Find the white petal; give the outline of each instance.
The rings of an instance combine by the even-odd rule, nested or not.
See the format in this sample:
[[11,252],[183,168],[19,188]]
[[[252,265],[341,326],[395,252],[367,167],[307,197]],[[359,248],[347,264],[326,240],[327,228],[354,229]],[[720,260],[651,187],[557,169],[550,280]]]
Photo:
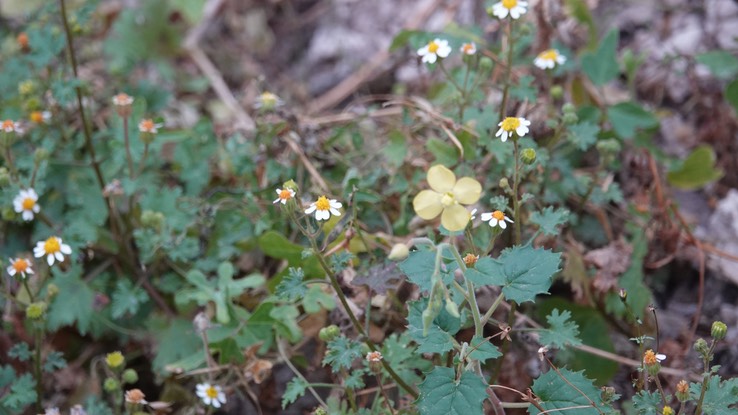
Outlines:
[[64,257],[62,253],[60,252],[56,252],[54,255],[55,257],[60,263],[64,261]]
[[426,56],[429,52],[428,45],[422,47],[417,50],[417,54],[420,56]]
[[314,203],[310,205],[308,209],[305,210],[305,214],[309,215],[310,214],[316,211],[317,207],[315,203]]
[[45,255],[45,251],[42,244],[42,246],[36,246],[34,249],[34,257],[39,258]]
[[34,216],[32,211],[26,210],[24,210],[22,214],[22,219],[26,221],[30,221],[32,220]]
[[330,207],[337,209],[343,208],[342,207],[342,203],[336,201],[338,200],[335,199],[331,199],[329,202]]
[[493,216],[492,217],[492,212],[485,212],[480,215],[480,219],[485,222],[490,220]]
[[48,256],[47,254],[47,261],[49,266],[51,266],[53,265],[55,261],[54,256],[53,254],[49,254]]
[[217,399],[213,399],[211,403],[213,407],[218,408],[220,408],[221,404]]
[[507,225],[505,221],[503,220],[504,221],[499,221],[499,227],[502,229],[506,229]]
[[70,246],[66,244],[60,244],[60,250],[63,254],[67,255],[71,255],[72,251]]
[[497,226],[499,221],[496,218],[492,217],[489,221],[489,226],[493,227]]
[[40,210],[40,205],[36,204],[32,207],[33,212],[38,213]]
[[7,268],[7,272],[8,272],[10,276],[14,276],[16,272],[15,268],[12,265]]
[[425,55],[422,60],[424,62],[431,63],[431,64],[435,63],[437,59],[437,55],[434,53],[429,53]]
[[334,215],[335,216],[341,216],[341,212],[337,210],[332,207],[330,209],[330,213]]

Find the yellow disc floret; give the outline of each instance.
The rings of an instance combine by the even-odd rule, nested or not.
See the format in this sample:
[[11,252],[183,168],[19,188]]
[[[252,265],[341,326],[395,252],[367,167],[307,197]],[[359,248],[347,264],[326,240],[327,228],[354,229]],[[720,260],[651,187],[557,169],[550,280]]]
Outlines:
[[503,221],[505,218],[505,216],[503,212],[498,210],[492,213],[492,217],[498,220],[499,221]]
[[22,273],[26,271],[29,266],[29,265],[28,261],[22,258],[19,258],[13,262],[12,266],[15,270],[18,273]]
[[205,392],[208,398],[215,399],[218,397],[218,391],[215,387],[211,386],[207,388],[206,388]]
[[514,131],[520,126],[520,122],[519,118],[515,117],[506,117],[503,121],[501,126],[503,130],[511,132]]
[[330,209],[330,203],[326,196],[320,196],[316,202],[315,205],[317,210],[326,211]]
[[45,241],[44,246],[44,251],[48,254],[54,254],[58,252],[60,252],[61,248],[58,238],[54,237],[50,237]]
[[517,6],[518,1],[516,0],[502,0],[502,6],[508,9],[511,9]]
[[436,53],[438,50],[440,46],[439,44],[434,41],[430,41],[428,45],[428,51],[431,53]]

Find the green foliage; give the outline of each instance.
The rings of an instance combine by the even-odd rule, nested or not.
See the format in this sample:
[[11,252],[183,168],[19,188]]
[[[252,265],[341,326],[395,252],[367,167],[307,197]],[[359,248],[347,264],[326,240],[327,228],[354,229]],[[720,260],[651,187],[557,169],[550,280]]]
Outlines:
[[424,381],[419,385],[420,395],[416,403],[421,415],[435,415],[448,414],[459,415],[482,414],[482,403],[487,397],[487,384],[475,374],[464,370],[458,378],[453,368],[437,366],[426,376]]
[[731,104],[737,114],[738,112],[738,79],[735,79],[726,86],[725,93],[725,97],[727,101]]
[[459,327],[458,322],[455,327],[452,325],[445,331],[440,324],[444,321],[458,321],[458,319],[453,319],[444,308],[439,315],[427,329],[426,335],[424,335],[423,312],[427,307],[428,299],[421,299],[410,303],[407,320],[408,324],[408,334],[418,345],[418,353],[443,353],[453,349],[452,335],[458,331]]
[[662,401],[661,396],[658,392],[653,392],[645,390],[640,390],[637,394],[633,396],[632,403],[633,401],[633,407],[639,415],[654,415],[661,414]]
[[[720,376],[712,375],[708,382],[702,408],[705,415],[717,415],[733,413],[738,409],[738,378],[733,378],[725,380],[721,380]],[[690,394],[693,399],[698,399],[702,388],[702,383],[690,383]]]
[[52,281],[59,289],[59,294],[55,296],[49,307],[47,325],[50,330],[56,330],[64,326],[75,324],[80,333],[88,333],[93,315],[90,311],[93,307],[94,293],[87,283],[81,279],[82,268],[75,263],[67,272],[62,272],[57,268],[53,269],[54,277]]
[[0,370],[0,390],[8,388],[4,394],[0,396],[0,414],[13,414],[22,413],[25,408],[36,400],[35,382],[31,374],[28,373],[18,376],[10,366],[3,366]]
[[[566,412],[576,415],[598,415],[603,411],[607,414],[612,408],[608,405],[604,405],[601,401],[601,391],[581,372],[572,372],[566,369],[559,369],[560,374],[553,370],[549,370],[533,382],[532,391],[540,398],[540,404],[546,411],[567,408]],[[528,407],[528,414],[535,415],[542,412],[532,405]],[[584,408],[572,409],[578,406],[583,406]]]
[[288,301],[295,301],[304,297],[308,290],[308,289],[304,282],[304,273],[302,269],[290,267],[287,274],[283,277],[281,282],[277,286],[275,290],[275,295],[279,298]]
[[579,328],[577,324],[570,320],[571,316],[571,311],[565,310],[559,314],[559,309],[554,309],[546,318],[550,327],[540,331],[540,336],[539,340],[542,345],[559,349],[563,348],[570,345],[575,346],[583,344],[579,338]]
[[483,363],[490,359],[495,359],[502,356],[502,354],[498,348],[487,339],[476,336],[474,336],[469,344],[470,351],[469,356],[472,359],[478,360]]
[[350,369],[354,361],[362,356],[362,351],[361,344],[348,338],[345,336],[339,336],[327,344],[328,349],[322,363],[325,365],[330,365],[333,372],[335,373],[339,372],[343,369]]
[[42,370],[47,373],[52,373],[57,370],[65,368],[67,365],[67,363],[63,356],[63,353],[56,351],[51,351],[46,357],[43,363]]
[[295,377],[288,382],[284,392],[282,398],[281,404],[283,409],[292,403],[293,403],[299,398],[304,395],[309,383],[304,380],[304,378]]
[[680,167],[667,173],[667,178],[670,184],[676,187],[687,190],[693,190],[698,189],[721,178],[724,174],[723,171],[716,167],[716,159],[714,151],[709,145],[701,145],[694,149],[684,161]]
[[14,345],[8,352],[8,357],[12,358],[17,359],[22,362],[28,361],[31,357],[32,353],[27,343],[23,342],[19,342]]
[[714,76],[725,79],[729,79],[738,74],[738,58],[731,53],[726,51],[717,50],[701,53],[695,56],[695,60],[699,63],[707,66]]
[[570,215],[570,212],[564,208],[560,208],[554,209],[553,207],[549,206],[540,211],[533,212],[530,217],[530,222],[539,226],[540,229],[543,234],[554,236],[559,234],[557,227],[568,223]]
[[149,296],[143,288],[136,286],[129,280],[121,280],[116,283],[116,288],[113,293],[111,305],[111,315],[114,319],[118,319],[126,315],[135,315],[139,310],[142,305],[148,302]]
[[567,138],[577,149],[584,151],[588,149],[596,143],[600,129],[598,125],[589,121],[585,121],[578,124],[568,127],[568,133]]
[[658,119],[650,112],[644,109],[638,104],[631,102],[626,102],[614,105],[607,108],[607,115],[614,131],[620,138],[626,139],[630,139],[634,138],[637,130],[653,128],[657,127],[659,123]]
[[590,79],[594,84],[600,86],[614,79],[619,73],[619,68],[616,52],[619,37],[617,29],[612,29],[604,37],[595,51],[583,54],[581,59],[582,65],[582,70]]
[[[412,251],[406,260],[398,264],[401,271],[405,273],[410,281],[415,284],[424,292],[429,292],[432,287],[432,277],[435,270],[436,256],[436,252],[428,251]],[[442,258],[442,263],[439,271],[439,275],[444,284],[449,284],[452,280],[451,269],[445,266],[445,262]]]

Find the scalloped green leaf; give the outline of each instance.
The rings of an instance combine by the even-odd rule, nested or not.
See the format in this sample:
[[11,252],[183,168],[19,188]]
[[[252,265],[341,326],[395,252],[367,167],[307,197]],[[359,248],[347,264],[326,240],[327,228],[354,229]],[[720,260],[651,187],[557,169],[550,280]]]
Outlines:
[[563,225],[567,224],[570,216],[570,210],[563,208],[554,209],[551,205],[540,211],[533,212],[530,217],[531,222],[539,226],[540,230],[546,235],[550,235],[554,236],[559,234],[557,227]]
[[543,345],[560,349],[568,345],[576,346],[583,344],[579,338],[579,329],[578,324],[570,320],[572,314],[568,309],[560,313],[558,309],[554,309],[546,318],[551,328],[540,331],[539,341]]
[[[609,412],[613,408],[602,403],[600,389],[595,386],[591,380],[584,376],[583,372],[573,372],[564,368],[558,371],[550,370],[534,381],[532,390],[540,399],[540,405],[547,411],[566,408],[565,413],[569,415],[598,415]],[[529,414],[534,415],[542,412],[532,405],[528,407]],[[586,406],[583,408],[572,409],[578,406]],[[593,407],[593,402],[597,408]]]
[[692,151],[679,168],[668,173],[667,178],[670,184],[681,189],[688,190],[693,190],[698,189],[722,177],[723,171],[715,167],[716,157],[713,149],[708,145],[700,145]]
[[487,397],[486,389],[488,385],[479,377],[473,373],[466,371],[462,372],[460,377],[457,381],[455,372],[452,368],[436,366],[427,376],[425,380],[419,385],[420,394],[416,402],[420,415],[480,415],[484,414],[482,403]]
[[581,61],[583,71],[595,85],[601,86],[615,78],[620,72],[616,56],[618,40],[618,30],[612,29],[601,41],[596,51],[583,54]]

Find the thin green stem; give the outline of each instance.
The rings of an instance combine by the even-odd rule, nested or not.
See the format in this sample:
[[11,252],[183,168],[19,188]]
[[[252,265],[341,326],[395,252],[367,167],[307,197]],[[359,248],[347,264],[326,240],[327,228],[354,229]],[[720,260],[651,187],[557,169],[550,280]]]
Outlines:
[[134,179],[141,175],[145,166],[149,151],[149,143],[145,141],[144,146],[144,151],[137,170],[136,174],[134,177]]
[[395,415],[395,411],[390,402],[390,400],[385,390],[384,389],[381,378],[380,378],[379,374],[376,374],[377,383],[382,395],[384,398],[385,403],[391,414],[391,415]]
[[708,353],[703,357],[704,374],[703,383],[702,381],[700,396],[698,400],[694,415],[702,415],[702,408],[710,377],[711,377],[710,372],[709,364],[712,359],[713,352],[717,342],[713,339],[710,346]]
[[[12,156],[10,143],[6,144],[4,153],[6,164],[9,168],[11,179],[15,182],[18,178],[18,172],[16,167]],[[6,132],[2,134],[7,134]]]
[[35,342],[34,359],[34,372],[36,384],[36,406],[39,413],[43,411],[42,399],[43,397],[42,368],[41,362],[42,356],[41,350],[42,336],[42,327],[36,327],[34,331]]
[[513,19],[509,19],[507,29],[507,43],[508,49],[504,83],[502,100],[501,102],[499,116],[500,122],[505,118],[510,85],[511,71],[513,63],[513,51],[514,47],[513,30]]
[[32,303],[36,300],[34,300],[34,295],[29,286],[27,277],[26,279],[24,276],[22,279],[24,288],[25,288],[29,296],[30,302],[31,303]]
[[521,240],[520,215],[518,190],[520,178],[519,144],[518,143],[519,139],[516,134],[513,138],[515,164],[512,201],[513,201],[514,231],[514,245],[519,245]]
[[331,384],[311,384],[292,363],[286,353],[282,344],[281,338],[277,335],[276,341],[278,353],[284,362],[301,381],[307,384],[307,388],[316,400],[321,404],[323,408],[327,408],[327,405],[320,396],[315,390],[314,387],[318,386],[335,387]]
[[486,325],[489,320],[494,312],[504,299],[504,294],[501,292],[490,307],[482,318],[481,320],[482,324]]
[[129,120],[129,116],[125,116],[123,119],[123,126],[124,140],[126,152],[127,164],[128,164],[129,176],[132,180],[135,176],[134,165],[131,151],[130,147],[129,128],[128,124]]

